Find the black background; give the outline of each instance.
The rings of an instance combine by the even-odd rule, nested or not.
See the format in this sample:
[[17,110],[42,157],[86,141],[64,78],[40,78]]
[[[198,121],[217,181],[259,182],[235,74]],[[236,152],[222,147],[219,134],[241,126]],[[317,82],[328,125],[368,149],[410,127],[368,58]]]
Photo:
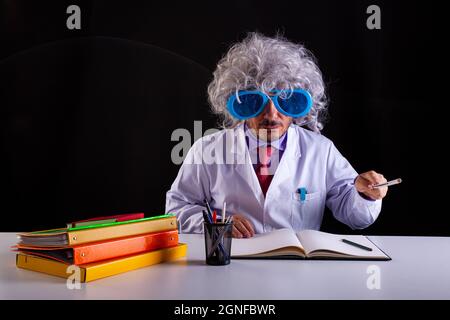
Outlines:
[[[180,167],[171,163],[170,152],[178,142],[171,140],[171,133],[178,128],[186,128],[193,136],[194,120],[202,120],[203,130],[217,126],[217,120],[209,112],[206,100],[206,88],[216,64],[232,43],[240,40],[251,30],[271,36],[280,31],[290,40],[302,43],[313,52],[323,73],[330,101],[330,116],[323,133],[332,140],[359,173],[374,169],[390,179],[401,177],[404,183],[390,188],[379,219],[363,233],[369,234],[416,235],[449,235],[449,217],[440,205],[447,197],[435,184],[441,172],[444,148],[433,147],[433,142],[441,139],[436,122],[444,111],[432,98],[440,94],[434,84],[441,73],[439,55],[441,44],[435,37],[434,17],[437,10],[434,6],[402,1],[306,1],[267,2],[259,1],[162,2],[88,1],[1,1],[0,20],[2,42],[0,54],[1,158],[1,231],[21,231],[64,226],[66,222],[95,216],[129,212],[144,212],[148,216],[164,213],[165,195]],[[368,30],[366,7],[375,3],[381,7],[381,30]],[[72,3],[81,7],[81,30],[68,30],[66,9]],[[335,221],[328,211],[323,224],[324,231],[351,233],[350,228]]]

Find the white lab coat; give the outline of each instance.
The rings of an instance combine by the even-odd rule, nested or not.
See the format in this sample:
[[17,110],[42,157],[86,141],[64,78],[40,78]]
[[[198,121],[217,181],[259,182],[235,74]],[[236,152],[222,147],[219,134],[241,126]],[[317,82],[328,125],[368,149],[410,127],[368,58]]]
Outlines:
[[[166,197],[166,213],[176,213],[181,231],[185,233],[203,233],[203,199],[207,198],[210,202],[212,209],[216,209],[220,217],[223,201],[227,202],[227,214],[244,214],[253,225],[256,233],[268,232],[280,228],[290,228],[296,230],[309,229],[320,230],[325,206],[329,207],[336,219],[355,229],[365,228],[375,221],[381,210],[381,200],[373,201],[364,199],[357,191],[353,184],[357,173],[329,139],[319,134],[307,130],[292,124],[288,129],[286,148],[276,171],[265,198],[252,165],[244,136],[244,125],[239,125],[233,129],[220,131],[197,140],[189,151]],[[235,147],[221,147],[231,132],[237,136]],[[229,148],[239,158],[246,161],[230,163]],[[303,202],[297,190],[303,186],[308,191]]]

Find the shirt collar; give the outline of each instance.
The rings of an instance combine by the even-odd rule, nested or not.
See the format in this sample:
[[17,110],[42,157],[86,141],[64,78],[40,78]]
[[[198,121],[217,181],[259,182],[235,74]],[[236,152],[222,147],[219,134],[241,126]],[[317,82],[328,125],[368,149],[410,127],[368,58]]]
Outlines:
[[266,141],[258,139],[249,127],[248,127],[246,123],[244,125],[244,129],[247,142],[248,142],[248,146],[249,150],[253,150],[259,147],[264,147],[269,144],[273,147],[279,150],[284,151],[286,147],[287,130],[279,139],[271,141],[270,143]]

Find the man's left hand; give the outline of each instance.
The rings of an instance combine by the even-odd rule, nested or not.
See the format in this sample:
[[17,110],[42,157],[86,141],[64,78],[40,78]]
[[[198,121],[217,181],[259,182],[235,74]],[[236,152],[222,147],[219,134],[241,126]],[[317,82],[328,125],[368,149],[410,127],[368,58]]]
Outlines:
[[373,188],[373,185],[379,184],[387,182],[383,175],[378,173],[374,171],[370,171],[363,173],[358,176],[355,181],[355,186],[358,192],[362,193],[366,196],[374,200],[379,200],[385,197],[388,191],[388,187]]

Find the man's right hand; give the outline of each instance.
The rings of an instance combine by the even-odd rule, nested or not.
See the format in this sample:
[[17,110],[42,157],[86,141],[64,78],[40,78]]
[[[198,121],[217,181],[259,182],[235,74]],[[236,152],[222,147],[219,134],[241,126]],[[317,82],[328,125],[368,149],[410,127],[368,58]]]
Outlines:
[[233,214],[233,223],[232,236],[235,238],[247,238],[251,237],[255,234],[254,229],[252,225],[249,220],[247,220],[244,216],[239,214],[235,214],[234,216]]

